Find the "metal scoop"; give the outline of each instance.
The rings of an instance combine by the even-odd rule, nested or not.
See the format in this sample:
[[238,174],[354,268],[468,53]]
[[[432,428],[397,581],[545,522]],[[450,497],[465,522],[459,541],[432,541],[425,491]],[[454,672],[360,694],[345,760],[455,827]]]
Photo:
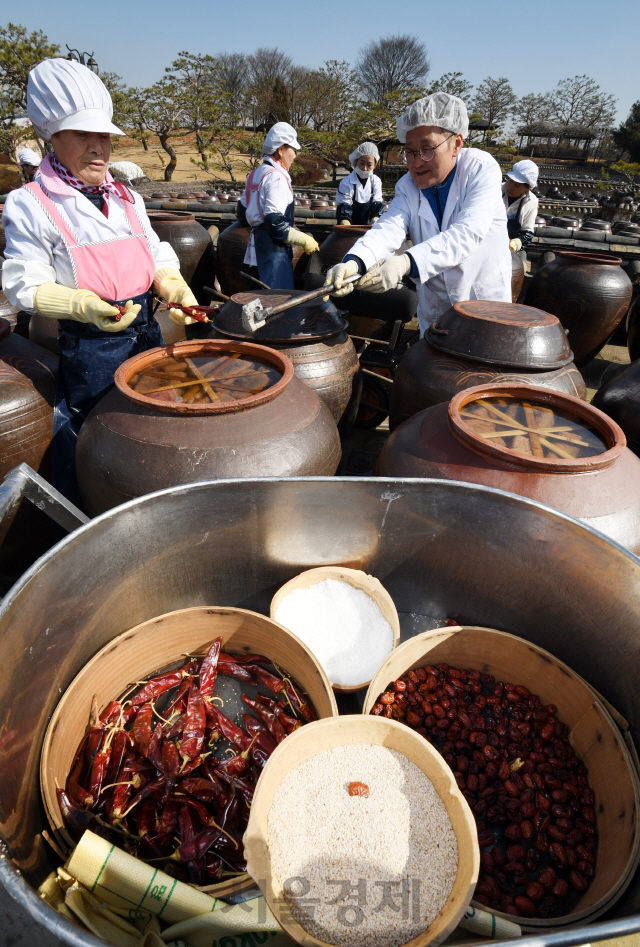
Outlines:
[[[336,288],[334,284],[329,284],[321,288],[291,299],[279,305],[268,307],[263,307],[259,297],[242,306],[242,322],[244,330],[251,333],[262,327],[271,318],[291,308],[301,305],[318,297],[328,295]],[[362,279],[361,273],[344,280],[341,285],[345,285]],[[374,285],[379,279],[369,284]]]

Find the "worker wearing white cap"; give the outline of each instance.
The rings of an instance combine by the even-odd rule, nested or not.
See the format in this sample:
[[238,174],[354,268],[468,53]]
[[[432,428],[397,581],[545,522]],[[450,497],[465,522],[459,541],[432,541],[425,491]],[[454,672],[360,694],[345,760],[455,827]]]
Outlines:
[[380,156],[375,143],[366,141],[361,144],[348,156],[353,171],[341,181],[336,193],[337,209],[337,221],[339,225],[367,225],[376,222],[383,210],[382,185],[380,178],[373,173]]
[[33,180],[40,164],[42,159],[40,155],[32,149],[28,148],[22,148],[18,153],[18,162],[27,183]]
[[263,163],[252,171],[247,179],[244,192],[236,208],[238,220],[252,229],[243,263],[250,268],[256,267],[259,279],[271,288],[294,289],[291,245],[300,245],[308,255],[319,248],[314,238],[294,228],[294,199],[289,170],[300,147],[294,127],[285,122],[277,122],[269,131],[262,146]]
[[506,180],[502,187],[503,199],[507,214],[507,224],[510,248],[519,255],[521,259],[526,260],[525,248],[533,239],[538,208],[538,199],[531,189],[537,184],[539,170],[537,164],[531,160],[526,159],[515,163],[511,171],[507,173]]
[[[468,132],[468,114],[463,100],[446,93],[438,92],[414,102],[397,121],[397,134],[409,172],[396,183],[395,196],[387,211],[368,232],[356,242],[341,264],[332,267],[327,274],[326,284],[337,281],[337,296],[346,295],[354,287],[353,283],[342,287],[343,280],[360,272],[364,277],[354,285],[359,289],[381,292],[397,287],[409,275],[417,285],[420,334],[455,302],[473,299],[511,301],[511,261],[506,234],[506,214],[501,195],[501,177],[499,165],[491,155],[477,149],[462,147]],[[408,235],[413,245],[406,253],[399,252]]]
[[[3,289],[11,303],[26,311],[57,320],[61,355],[54,415],[53,479],[58,487],[77,502],[74,454],[78,430],[87,413],[114,384],[114,371],[129,357],[163,342],[161,331],[150,310],[150,287],[167,301],[191,305],[197,301],[179,273],[177,256],[169,244],[160,242],[151,227],[141,196],[130,191],[123,183],[114,182],[107,170],[112,135],[124,134],[112,122],[113,109],[110,95],[99,77],[79,63],[59,58],[44,60],[30,72],[27,89],[27,113],[39,136],[51,143],[54,153],[42,160],[36,180],[8,194],[2,217],[7,243],[2,271]],[[170,315],[175,322],[189,321],[178,308],[173,308]]]

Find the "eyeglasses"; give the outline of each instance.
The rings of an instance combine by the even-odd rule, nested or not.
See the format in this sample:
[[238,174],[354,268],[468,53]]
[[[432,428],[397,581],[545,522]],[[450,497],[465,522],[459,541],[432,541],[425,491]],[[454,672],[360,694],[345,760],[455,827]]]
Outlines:
[[403,161],[407,164],[412,164],[418,155],[426,162],[432,161],[436,149],[453,137],[455,137],[455,134],[451,134],[439,144],[434,147],[425,148],[421,148],[416,151],[406,148],[402,150]]

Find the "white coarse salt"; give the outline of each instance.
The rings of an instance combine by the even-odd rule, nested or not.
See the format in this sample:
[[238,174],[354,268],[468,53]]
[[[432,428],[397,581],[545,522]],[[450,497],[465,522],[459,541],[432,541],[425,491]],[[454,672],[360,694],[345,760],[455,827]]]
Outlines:
[[297,635],[310,649],[323,667],[331,683],[346,686],[362,684],[371,680],[380,665],[393,649],[393,631],[377,604],[363,591],[352,587],[349,583],[333,579],[327,579],[305,589],[295,589],[279,603],[274,619]]
[[[338,747],[317,754],[289,772],[277,788],[267,819],[267,839],[272,873],[281,885],[290,915],[313,937],[337,947],[399,947],[425,931],[443,907],[455,883],[458,863],[458,843],[446,809],[427,776],[401,753],[381,746],[364,744]],[[349,796],[348,785],[356,780],[369,787],[369,796]]]

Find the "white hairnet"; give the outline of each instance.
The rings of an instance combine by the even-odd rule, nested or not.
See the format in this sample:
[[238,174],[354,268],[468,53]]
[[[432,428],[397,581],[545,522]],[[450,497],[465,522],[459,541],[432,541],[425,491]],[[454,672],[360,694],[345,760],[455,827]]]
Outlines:
[[27,88],[27,114],[38,134],[48,142],[56,132],[69,129],[80,131],[123,135],[124,133],[112,123],[113,107],[110,94],[101,79],[85,66],[75,61],[61,58],[43,60],[29,72]]
[[21,148],[18,153],[18,165],[29,165],[34,167],[38,167],[42,161],[41,155],[29,148]]
[[283,122],[277,122],[268,132],[262,147],[262,155],[271,155],[282,145],[288,145],[297,150],[301,149],[295,130],[289,123]]
[[407,133],[418,126],[437,126],[453,134],[462,134],[466,139],[469,129],[468,113],[465,103],[459,98],[444,92],[436,92],[431,95],[420,99],[411,105],[396,121],[397,133],[398,140],[402,143],[406,142]]
[[514,164],[511,171],[507,172],[507,176],[518,183],[530,185],[528,187],[535,187],[538,180],[539,168],[531,159],[524,159]]
[[377,163],[381,159],[377,148],[373,142],[365,141],[358,146],[349,156],[350,165],[355,168],[358,159],[364,156],[372,156]]

